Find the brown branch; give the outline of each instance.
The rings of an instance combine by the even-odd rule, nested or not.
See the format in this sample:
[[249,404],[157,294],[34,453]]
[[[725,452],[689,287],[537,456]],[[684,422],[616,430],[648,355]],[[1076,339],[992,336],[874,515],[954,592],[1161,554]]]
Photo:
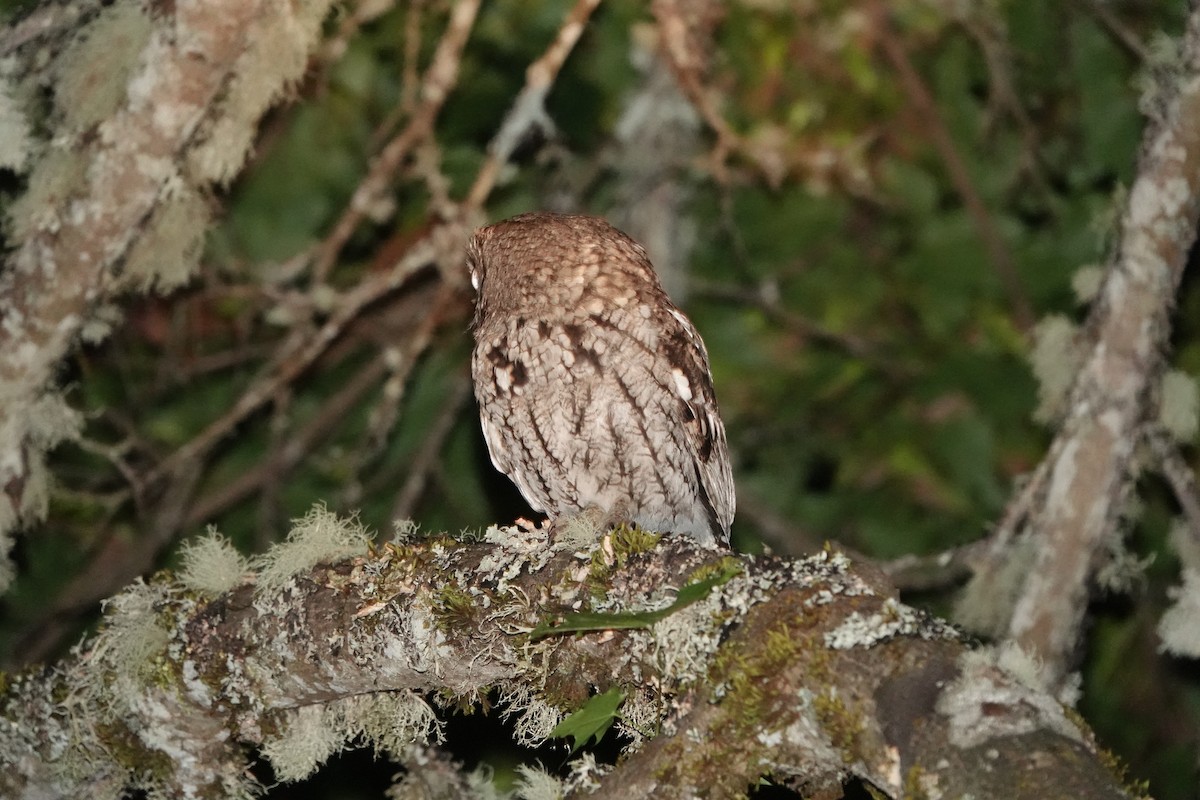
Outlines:
[[[127,46],[137,47],[128,75],[78,75],[93,67],[87,60],[71,60],[50,48],[25,55],[19,46],[27,32],[10,31],[18,57],[55,74],[56,144],[42,148],[20,211],[7,215],[11,248],[0,267],[0,498],[0,559],[7,551],[7,533],[21,519],[29,521],[45,512],[40,463],[46,450],[72,435],[70,415],[55,388],[58,366],[84,335],[96,329],[96,311],[130,288],[173,286],[186,279],[190,263],[160,264],[148,240],[182,215],[182,229],[171,233],[178,240],[200,239],[207,221],[205,196],[211,184],[229,181],[243,163],[259,118],[303,69],[306,56],[315,43],[328,2],[280,8],[256,0],[178,1],[152,15],[139,4],[108,5],[95,19],[124,14],[143,26]],[[69,86],[93,86],[93,95],[113,93],[113,108],[77,111]],[[41,197],[42,168],[68,175],[56,195]],[[60,25],[61,19],[38,12],[25,20],[43,33]],[[7,565],[0,565],[0,585],[6,582]],[[270,58],[265,54],[264,41],[271,41]]]
[[872,0],[871,8],[877,40],[885,56],[897,71],[901,85],[921,123],[922,129],[926,130],[972,220],[1004,289],[1017,326],[1023,331],[1031,331],[1036,317],[1009,249],[990,212],[975,187],[969,171],[929,89],[912,63],[899,36],[893,27],[887,6],[878,0]]
[[1187,527],[1195,541],[1200,545],[1200,489],[1197,485],[1196,475],[1186,462],[1180,452],[1177,443],[1164,431],[1154,426],[1150,426],[1145,435],[1148,444],[1156,459],[1158,470],[1167,480],[1188,524]]
[[432,135],[435,121],[457,80],[462,54],[478,13],[480,0],[458,0],[453,7],[450,19],[423,80],[421,89],[422,101],[403,130],[389,141],[373,160],[367,174],[356,189],[348,205],[313,255],[313,281],[319,285],[326,281],[342,250],[369,211],[384,196],[395,176],[416,146]]
[[[96,306],[117,287],[117,271],[182,158],[236,68],[252,32],[261,25],[263,10],[258,2],[229,1],[200,8],[184,2],[177,7],[173,36],[151,36],[143,57],[145,80],[105,124],[110,135],[94,137],[83,149],[84,164],[92,164],[85,180],[20,242],[0,275],[0,296],[5,297],[0,328],[0,416],[28,414],[31,403],[52,381],[53,373]],[[11,439],[0,443],[5,452],[25,447],[29,424],[4,424],[0,418],[0,427]],[[0,486],[16,478],[10,457],[0,461]]]
[[1044,662],[1047,685],[1056,686],[1070,670],[1089,595],[1089,580],[1110,538],[1117,535],[1118,521],[1131,485],[1130,468],[1142,426],[1149,415],[1149,390],[1161,372],[1175,294],[1196,235],[1200,199],[1200,10],[1190,11],[1175,86],[1158,86],[1160,103],[1144,135],[1138,167],[1121,224],[1121,235],[1088,321],[1092,344],[1073,386],[1067,415],[1047,454],[1047,486],[1030,518],[1037,545],[1036,562],[1025,583],[1010,622],[1009,635]]

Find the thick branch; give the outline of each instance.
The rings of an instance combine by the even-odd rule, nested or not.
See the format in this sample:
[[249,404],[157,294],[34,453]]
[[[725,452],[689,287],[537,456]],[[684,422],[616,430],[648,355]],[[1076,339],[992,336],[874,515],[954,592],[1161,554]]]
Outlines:
[[[303,777],[348,739],[365,738],[394,753],[400,742],[436,740],[437,724],[422,696],[468,700],[498,691],[527,740],[543,739],[563,713],[575,710],[596,690],[620,687],[627,733],[663,733],[621,764],[601,783],[604,796],[674,797],[735,794],[764,776],[805,788],[828,787],[857,775],[897,798],[914,786],[941,786],[980,797],[1019,796],[995,791],[984,765],[1001,766],[1035,797],[1068,785],[1089,798],[1124,796],[1098,760],[1091,738],[1051,699],[1024,687],[985,653],[970,653],[947,626],[897,603],[872,575],[852,572],[845,557],[825,552],[800,561],[744,557],[697,547],[691,540],[618,530],[593,549],[549,542],[542,531],[494,528],[479,545],[442,540],[386,546],[376,554],[287,574],[315,554],[311,530],[334,530],[335,553],[360,545],[326,512],[315,512],[288,541],[261,560],[258,573],[225,593],[205,600],[198,593],[198,566],[185,568],[190,590],[172,581],[136,586],[111,602],[103,632],[54,669],[16,678],[0,699],[0,792],[14,796],[44,793],[89,796],[103,787],[130,785],[181,797],[239,791],[245,766],[240,744],[260,748],[283,777]],[[532,637],[534,626],[579,610],[603,612],[664,610],[682,587],[716,575],[733,576],[644,629]]]
[[[0,502],[0,542],[19,517],[34,517],[43,512],[45,491],[38,477],[42,451],[70,434],[69,415],[52,389],[56,370],[81,335],[100,338],[93,313],[128,287],[173,286],[188,279],[208,217],[204,193],[210,184],[228,182],[241,167],[262,113],[303,70],[329,4],[320,0],[281,11],[276,4],[247,0],[179,0],[151,18],[138,2],[108,4],[92,24],[103,31],[78,34],[79,41],[97,40],[91,50],[75,43],[57,55],[55,141],[46,144],[30,176],[28,194],[8,210],[5,222],[11,248],[0,271]],[[45,59],[45,53],[31,46],[20,58],[32,64]]]
[[1056,685],[1069,670],[1086,607],[1090,577],[1118,523],[1129,486],[1131,458],[1148,411],[1148,391],[1161,372],[1162,354],[1168,340],[1173,299],[1195,237],[1200,205],[1200,10],[1191,11],[1175,86],[1159,86],[1162,96],[1148,101],[1153,118],[1144,138],[1139,166],[1121,226],[1121,242],[1112,259],[1089,323],[1092,345],[1074,385],[1068,414],[1048,453],[1048,482],[1030,518],[1038,539],[1036,561],[1012,615],[1010,636],[1045,661],[1048,685]]

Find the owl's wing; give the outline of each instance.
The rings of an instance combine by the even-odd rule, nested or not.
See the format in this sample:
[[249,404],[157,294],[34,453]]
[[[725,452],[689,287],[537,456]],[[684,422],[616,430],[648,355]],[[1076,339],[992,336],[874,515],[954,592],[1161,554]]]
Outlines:
[[693,457],[704,498],[717,528],[717,539],[726,545],[736,505],[735,492],[725,430],[719,413],[706,349],[700,336],[688,318],[676,308],[670,308],[669,313],[678,325],[666,339],[665,355],[670,366],[673,387],[681,402],[687,443]]
[[480,413],[481,427],[491,460],[496,469],[513,480],[522,495],[534,510],[544,512],[547,506],[544,494],[534,490],[526,470],[520,468],[519,456],[511,451],[517,445],[512,438],[513,390],[526,382],[525,364],[508,354],[513,351],[511,336],[506,333],[494,333],[487,344],[479,344],[473,353],[472,360],[473,383]]

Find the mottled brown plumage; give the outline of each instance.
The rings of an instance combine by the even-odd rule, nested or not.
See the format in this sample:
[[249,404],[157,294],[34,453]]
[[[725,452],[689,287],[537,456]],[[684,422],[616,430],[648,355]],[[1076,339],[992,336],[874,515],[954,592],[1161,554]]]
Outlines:
[[591,508],[651,530],[683,532],[703,542],[727,545],[735,498],[724,428],[717,407],[706,350],[692,323],[667,298],[642,247],[604,221],[591,217],[532,212],[479,229],[468,244],[467,261],[477,293],[472,368],[484,435],[495,467],[512,478],[530,505],[554,518]]

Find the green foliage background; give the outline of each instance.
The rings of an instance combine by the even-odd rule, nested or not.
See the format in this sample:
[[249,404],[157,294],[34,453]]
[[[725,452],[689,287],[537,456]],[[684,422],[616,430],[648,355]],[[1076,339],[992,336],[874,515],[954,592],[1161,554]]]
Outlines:
[[[740,513],[734,529],[738,548],[760,548],[763,519],[780,521],[793,538],[772,536],[771,547],[796,552],[828,538],[881,558],[936,551],[979,538],[997,518],[1014,484],[1041,459],[1050,433],[1032,421],[1038,389],[1027,365],[1028,331],[1019,307],[1083,317],[1070,284],[1079,267],[1102,262],[1142,130],[1135,80],[1147,67],[1120,36],[1146,43],[1181,29],[1182,3],[1014,2],[889,4],[892,29],[920,75],[1016,270],[1019,302],[1006,286],[931,134],[933,123],[881,52],[867,4],[814,0],[790,4],[761,0],[728,4],[715,27],[708,88],[745,147],[730,158],[728,180],[717,180],[707,155],[711,136],[674,171],[696,230],[685,305],[707,342],[736,465]],[[314,66],[295,103],[269,116],[251,168],[218,200],[225,212],[209,240],[202,278],[174,296],[134,300],[112,339],[75,357],[67,376],[95,447],[62,447],[53,458],[59,484],[49,522],[20,545],[21,580],[0,609],[0,651],[16,654],[52,614],[60,650],[77,636],[95,609],[55,608],[95,557],[115,540],[136,548],[149,532],[128,481],[101,450],[118,446],[134,473],[149,469],[229,408],[288,330],[270,321],[278,300],[261,279],[320,240],[347,203],[379,143],[377,131],[405,96],[401,78],[408,6],[400,5],[354,36],[341,59]],[[1195,798],[1200,696],[1194,666],[1159,657],[1153,630],[1180,567],[1164,540],[1175,508],[1169,492],[1148,476],[1128,536],[1139,556],[1156,556],[1132,594],[1099,602],[1087,644],[1082,713],[1159,798]],[[371,451],[371,419],[391,402],[375,386],[296,464],[259,490],[188,529],[194,535],[209,521],[247,551],[260,550],[319,499],[388,535],[396,493],[463,379],[469,348],[469,296],[461,295],[405,384],[397,422]],[[610,149],[621,110],[642,79],[630,56],[634,34],[653,19],[640,3],[617,1],[601,5],[548,97],[558,136],[523,148],[486,207],[490,219],[541,207],[566,185],[577,209],[605,214],[619,194]],[[530,63],[555,35],[569,3],[501,0],[485,4],[465,53],[460,79],[437,124],[438,159],[455,198],[463,197]],[[402,336],[424,306],[396,301],[294,385],[283,403],[243,424],[205,468],[198,495],[221,491],[311,421],[393,335]],[[488,462],[470,402],[459,405],[412,517],[427,531],[475,529],[529,512]],[[410,171],[394,187],[395,210],[358,230],[332,276],[339,288],[356,284],[386,241],[418,233],[430,216],[428,188]],[[1181,296],[1172,362],[1183,370],[1200,373],[1197,285],[1189,279]],[[424,6],[419,52],[424,66],[446,21],[444,3]],[[759,168],[769,155],[785,165],[776,175]],[[944,612],[950,594],[922,598]],[[154,558],[158,566],[173,563],[169,546]]]

